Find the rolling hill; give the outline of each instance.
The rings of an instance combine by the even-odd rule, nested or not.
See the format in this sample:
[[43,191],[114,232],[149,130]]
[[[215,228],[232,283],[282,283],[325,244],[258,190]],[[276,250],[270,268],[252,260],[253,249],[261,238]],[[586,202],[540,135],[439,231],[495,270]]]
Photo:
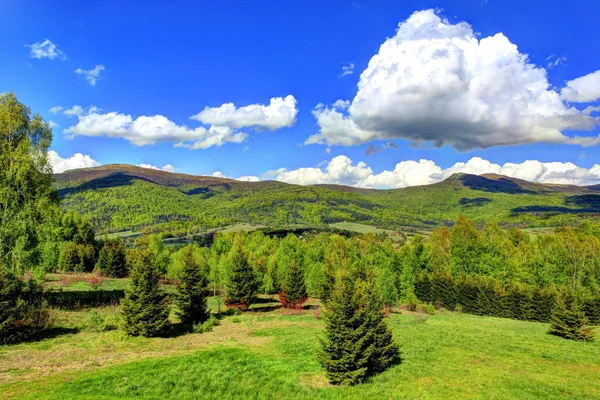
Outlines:
[[358,222],[394,229],[402,226],[429,227],[452,223],[461,213],[479,222],[493,220],[505,225],[524,226],[551,226],[577,223],[582,217],[600,219],[600,186],[555,185],[536,183],[494,174],[481,175],[455,174],[441,182],[429,185],[387,190],[364,189],[338,185],[299,186],[275,181],[245,182],[228,179],[166,172],[126,165],[107,165],[101,167],[73,170],[55,175],[56,186],[63,200],[63,207],[68,210],[75,210],[87,216],[99,230],[125,230],[134,227],[160,224],[214,227],[238,223],[277,225],[301,224],[318,225],[347,221]]

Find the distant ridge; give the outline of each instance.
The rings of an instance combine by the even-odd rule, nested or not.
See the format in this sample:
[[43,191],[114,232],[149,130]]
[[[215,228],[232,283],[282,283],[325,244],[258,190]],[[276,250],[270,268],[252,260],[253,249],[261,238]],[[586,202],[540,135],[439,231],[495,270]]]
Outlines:
[[600,219],[600,185],[586,187],[537,183],[495,174],[476,175],[460,173],[433,184],[394,189],[369,189],[331,184],[305,186],[273,181],[246,182],[223,178],[174,173],[128,165],[113,164],[99,167],[71,170],[55,175],[55,184],[63,201],[63,209],[78,211],[87,216],[100,229],[115,230],[160,224],[171,224],[175,227],[190,226],[213,227],[236,224],[255,224],[280,227],[299,224],[320,226],[342,222],[358,222],[386,229],[396,229],[400,227],[431,227],[452,224],[461,213],[481,224],[494,221],[506,226],[543,226],[576,225],[584,218]]
[[[127,164],[109,164],[104,166],[69,170],[62,173],[54,174],[55,180],[61,187],[107,177],[116,174],[120,174],[144,179],[157,184],[173,187],[198,184],[213,186],[220,185],[249,186],[260,186],[268,182],[285,185],[283,182],[270,181],[248,182],[232,179],[201,175],[195,175],[145,168]],[[574,194],[593,193],[600,191],[600,185],[584,186],[565,184],[554,184],[533,182],[494,173],[489,173],[478,175],[462,173],[455,173],[444,180],[433,184],[423,186],[456,184],[481,190],[497,191],[532,192],[538,193],[551,192],[561,192]],[[365,193],[374,191],[403,190],[408,188],[388,189],[375,189],[336,184],[316,184],[311,186],[345,192]]]

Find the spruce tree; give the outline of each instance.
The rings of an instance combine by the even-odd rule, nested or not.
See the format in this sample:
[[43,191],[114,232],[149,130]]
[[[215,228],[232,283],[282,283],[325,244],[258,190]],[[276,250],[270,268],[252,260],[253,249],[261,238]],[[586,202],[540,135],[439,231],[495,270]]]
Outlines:
[[119,278],[127,276],[128,271],[126,259],[126,253],[123,242],[120,238],[106,240],[99,254],[97,263],[96,264],[96,268],[100,270],[105,276]]
[[175,301],[177,308],[177,314],[183,323],[194,324],[203,322],[207,320],[209,316],[209,312],[207,308],[206,287],[206,280],[202,273],[201,267],[200,263],[196,260],[193,246],[189,245],[183,250],[181,276],[179,277],[180,282],[175,293]]
[[384,318],[383,303],[379,296],[372,290],[364,291],[359,290],[357,283],[352,281],[349,277],[338,277],[326,305],[325,320],[325,337],[320,339],[321,348],[317,353],[317,359],[325,369],[330,383],[338,385],[353,385],[361,382],[370,375],[382,371],[394,362],[398,357],[398,349]]
[[553,335],[559,336],[567,339],[579,341],[593,341],[594,334],[589,327],[587,327],[588,320],[585,315],[580,309],[577,300],[566,302],[560,297],[556,303],[551,316],[549,333]]
[[280,294],[280,300],[283,306],[289,308],[295,308],[301,306],[307,299],[307,293],[303,274],[295,260],[292,260]]
[[242,310],[246,310],[254,300],[259,287],[259,283],[252,268],[249,264],[246,255],[243,250],[241,241],[235,245],[230,254],[229,267],[226,284],[226,305],[230,308],[236,308]]
[[135,249],[130,253],[131,271],[130,277],[131,279],[130,286],[126,289],[124,298],[121,302],[121,315],[125,332],[132,336],[144,336],[148,337],[162,335],[169,327],[169,306],[166,295],[159,286],[159,273],[156,267],[154,259],[150,251]]
[[392,331],[388,326],[385,318],[383,301],[376,291],[367,289],[365,296],[365,304],[362,310],[364,336],[362,340],[366,355],[368,356],[367,373],[369,375],[383,371],[399,359],[399,352],[397,343],[393,339]]

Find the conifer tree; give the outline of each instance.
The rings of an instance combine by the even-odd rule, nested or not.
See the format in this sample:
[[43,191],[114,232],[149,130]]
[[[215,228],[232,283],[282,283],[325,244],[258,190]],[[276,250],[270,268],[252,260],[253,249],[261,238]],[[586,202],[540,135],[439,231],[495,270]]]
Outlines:
[[559,336],[567,339],[579,341],[593,341],[594,334],[589,327],[587,327],[588,320],[585,315],[580,309],[578,302],[576,300],[565,303],[563,299],[559,298],[556,303],[551,316],[549,333],[553,335]]
[[325,338],[320,339],[321,347],[317,353],[317,359],[325,369],[330,383],[338,385],[353,385],[361,382],[370,375],[382,371],[395,361],[398,356],[398,349],[384,318],[382,301],[374,291],[360,291],[357,284],[348,277],[338,277],[326,305],[325,320]]
[[159,286],[159,273],[156,267],[154,258],[148,250],[135,249],[130,253],[131,271],[130,276],[131,280],[130,285],[126,290],[124,298],[121,302],[121,312],[124,330],[130,335],[151,337],[163,334],[169,328],[169,307],[166,295]]
[[295,308],[301,306],[307,299],[307,293],[303,274],[295,260],[292,260],[290,267],[280,293],[280,301],[284,307],[291,308]]
[[195,257],[194,252],[194,246],[188,245],[184,250],[182,258],[182,266],[180,282],[175,293],[175,300],[177,307],[177,314],[183,323],[187,323],[194,324],[203,322],[209,318],[209,312],[207,308],[206,287],[206,280],[202,273],[201,266]]
[[98,260],[95,267],[100,270],[105,276],[120,278],[127,276],[128,272],[126,258],[126,253],[123,242],[120,238],[106,240],[99,254]]
[[226,305],[230,308],[236,308],[242,310],[246,310],[254,300],[259,287],[259,283],[255,275],[253,270],[249,264],[246,255],[243,250],[242,243],[238,242],[231,251],[229,263],[229,267],[226,284]]
[[363,326],[364,331],[363,344],[365,347],[365,353],[368,357],[367,370],[368,375],[384,371],[388,367],[398,360],[399,356],[398,344],[393,340],[392,330],[388,327],[383,308],[383,301],[376,291],[367,289],[365,296],[365,304],[362,311],[364,321]]

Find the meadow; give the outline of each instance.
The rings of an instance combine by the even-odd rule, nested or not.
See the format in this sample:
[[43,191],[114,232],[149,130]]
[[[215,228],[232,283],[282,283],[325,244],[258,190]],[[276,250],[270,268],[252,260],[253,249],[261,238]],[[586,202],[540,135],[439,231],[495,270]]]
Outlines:
[[[3,399],[171,399],[220,398],[284,399],[317,398],[321,399],[398,398],[416,399],[529,398],[561,399],[566,398],[594,399],[600,397],[600,342],[582,343],[547,335],[548,324],[469,315],[442,310],[430,315],[395,309],[388,321],[401,348],[401,362],[363,384],[350,387],[336,387],[328,383],[323,370],[314,357],[323,326],[317,300],[311,299],[300,312],[281,309],[275,297],[262,296],[259,302],[243,315],[220,315],[219,324],[207,333],[189,333],[176,323],[167,337],[156,338],[130,337],[118,330],[103,331],[97,321],[117,318],[118,306],[87,308],[72,311],[55,309],[53,326],[34,341],[2,346],[0,350],[0,391]],[[219,298],[211,297],[208,302],[212,312],[217,312]],[[124,286],[111,281],[109,287]]]

